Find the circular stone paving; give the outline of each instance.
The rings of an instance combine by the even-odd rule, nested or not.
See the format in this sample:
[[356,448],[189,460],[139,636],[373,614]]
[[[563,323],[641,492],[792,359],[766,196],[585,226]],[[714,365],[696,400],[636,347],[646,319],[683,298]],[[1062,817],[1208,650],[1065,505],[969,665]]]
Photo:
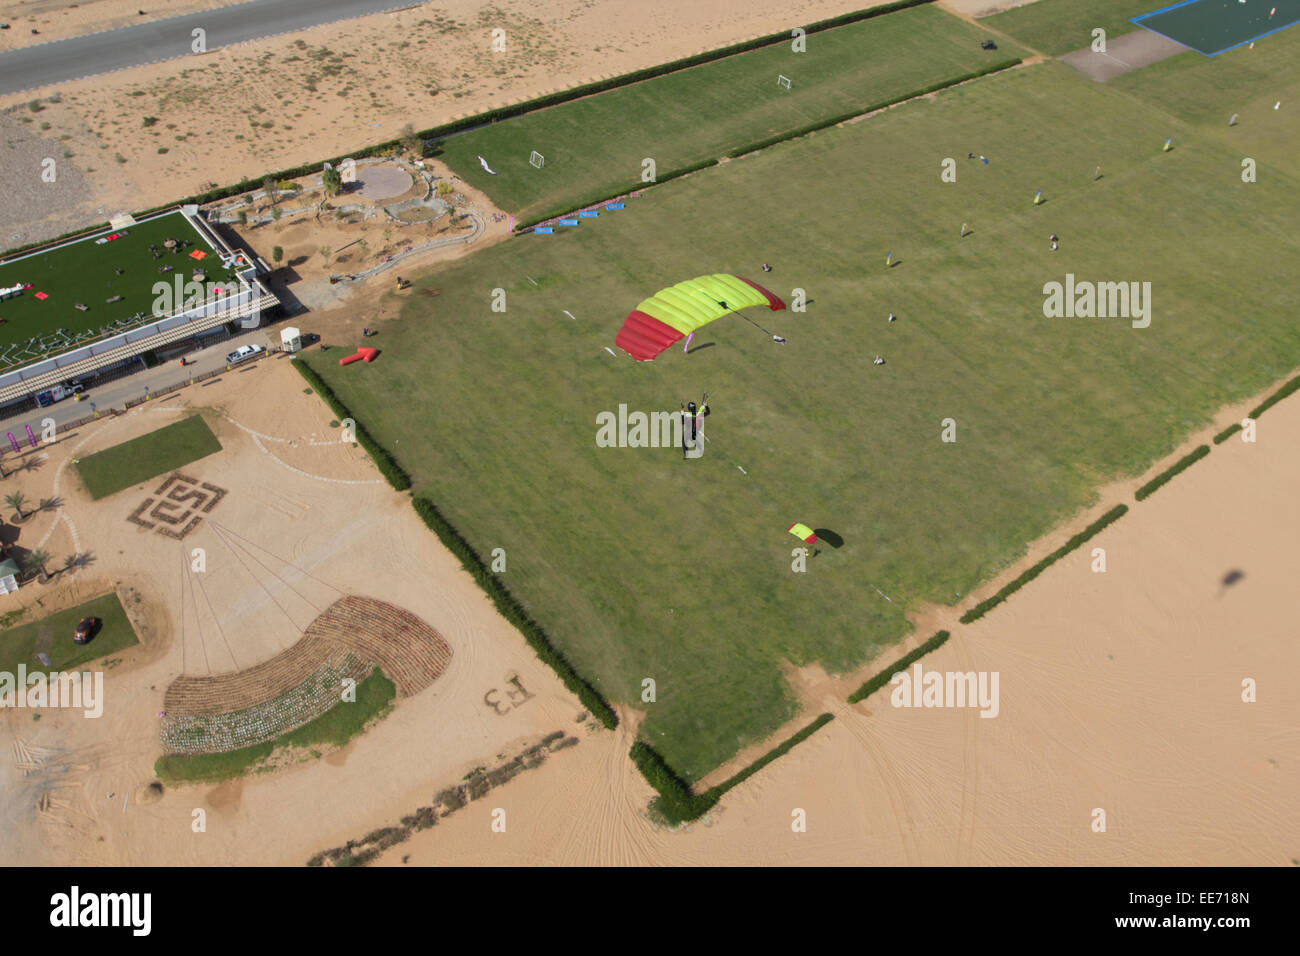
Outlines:
[[383,164],[360,169],[357,173],[357,183],[361,197],[371,200],[386,200],[405,193],[412,187],[413,181],[411,174],[402,168],[393,165]]

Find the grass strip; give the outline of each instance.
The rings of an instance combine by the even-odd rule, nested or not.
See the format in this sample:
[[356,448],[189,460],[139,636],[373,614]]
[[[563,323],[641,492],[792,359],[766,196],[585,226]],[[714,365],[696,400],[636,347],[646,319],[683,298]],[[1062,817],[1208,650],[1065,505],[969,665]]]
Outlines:
[[356,685],[356,701],[345,704],[341,702],[315,719],[272,740],[222,753],[210,754],[174,754],[161,756],[155,763],[155,774],[162,781],[172,783],[221,781],[241,776],[255,769],[278,749],[293,747],[306,749],[320,745],[342,746],[361,732],[369,721],[385,713],[397,693],[394,685],[376,666],[369,676]]
[[[31,622],[5,630],[0,638],[0,671],[15,675],[19,664],[44,669],[35,655],[44,652],[50,660],[49,671],[70,671],[87,662],[107,656],[138,643],[138,638],[115,592],[110,592],[76,606]],[[75,626],[84,617],[101,618],[102,624],[90,643],[81,646],[72,641]]]
[[220,451],[222,446],[200,415],[192,415],[182,420],[80,459],[75,466],[92,499],[98,500]]

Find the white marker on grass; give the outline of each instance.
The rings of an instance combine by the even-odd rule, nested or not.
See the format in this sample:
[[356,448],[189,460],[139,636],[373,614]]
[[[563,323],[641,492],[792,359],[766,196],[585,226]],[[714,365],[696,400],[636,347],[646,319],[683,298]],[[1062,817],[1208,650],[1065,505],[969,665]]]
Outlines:
[[616,353],[608,347],[605,347],[605,350],[612,356],[617,357]]
[[567,310],[562,310],[569,318],[575,320],[576,322],[576,317],[575,317]]

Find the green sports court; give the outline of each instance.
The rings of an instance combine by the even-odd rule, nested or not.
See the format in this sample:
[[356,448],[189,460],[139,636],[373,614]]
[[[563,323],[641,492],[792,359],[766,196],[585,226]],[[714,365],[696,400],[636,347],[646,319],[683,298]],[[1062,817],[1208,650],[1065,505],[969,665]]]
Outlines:
[[1300,22],[1300,0],[1185,0],[1179,3],[1133,18],[1132,22],[1146,29],[1167,37],[1210,57],[1247,44]]

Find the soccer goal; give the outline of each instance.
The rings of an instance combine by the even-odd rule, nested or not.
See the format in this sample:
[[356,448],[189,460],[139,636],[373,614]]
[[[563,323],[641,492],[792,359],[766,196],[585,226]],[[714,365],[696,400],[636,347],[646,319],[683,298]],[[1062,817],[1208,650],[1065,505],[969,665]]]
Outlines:
[[536,168],[541,168],[544,166],[545,160],[543,155],[536,151],[532,151],[529,159],[530,165]]
[[791,79],[783,75],[778,75],[778,87],[788,90],[791,89]]

